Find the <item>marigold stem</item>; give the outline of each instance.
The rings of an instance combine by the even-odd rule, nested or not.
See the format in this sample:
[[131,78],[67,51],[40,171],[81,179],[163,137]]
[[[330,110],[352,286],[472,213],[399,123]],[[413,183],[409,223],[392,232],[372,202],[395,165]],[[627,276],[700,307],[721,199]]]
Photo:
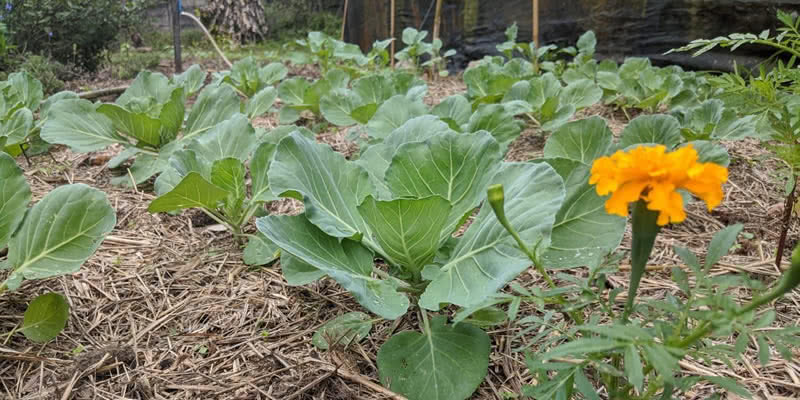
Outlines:
[[661,228],[657,225],[658,211],[649,210],[645,201],[639,200],[634,206],[632,217],[632,237],[631,260],[631,274],[627,300],[625,308],[622,317],[622,322],[627,322],[629,317],[633,310],[634,302],[640,283],[645,271],[647,262],[652,251],[656,237]]
[[[782,223],[775,263],[777,268],[780,268],[786,244],[786,238],[790,224],[794,206],[797,184],[796,181],[785,201]],[[798,179],[794,176],[789,179]]]

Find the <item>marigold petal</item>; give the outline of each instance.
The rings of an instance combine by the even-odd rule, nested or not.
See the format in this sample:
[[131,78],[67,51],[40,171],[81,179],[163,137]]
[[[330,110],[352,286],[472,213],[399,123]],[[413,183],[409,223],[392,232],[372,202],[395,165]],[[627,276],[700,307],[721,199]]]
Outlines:
[[650,185],[650,189],[647,195],[648,209],[656,211],[659,211],[658,225],[665,225],[671,222],[682,222],[686,217],[683,207],[683,200],[680,194],[676,190],[674,183],[655,182]]
[[611,156],[598,158],[593,164],[589,183],[596,186],[596,192],[601,195],[611,194],[605,205],[607,212],[622,216],[628,216],[628,204],[642,198],[648,202],[648,208],[659,212],[658,225],[685,220],[686,214],[683,208],[683,198],[677,190],[683,188],[705,201],[710,210],[718,205],[724,197],[722,185],[727,179],[727,169],[712,163],[698,163],[699,155],[693,146],[690,144],[669,153],[664,145],[639,146],[626,151],[617,151]]
[[678,223],[682,222],[686,219],[687,215],[683,207],[683,197],[677,192],[673,192],[670,194],[672,206],[670,210],[670,223]]
[[686,172],[689,179],[693,179],[702,174],[705,168],[704,164],[695,164],[689,168]]
[[703,193],[697,196],[700,198],[706,203],[708,211],[711,211],[721,203],[724,196],[722,189],[720,189],[710,192]]
[[647,181],[637,181],[635,182],[629,182],[620,186],[605,203],[605,208],[608,213],[618,215],[624,217],[628,215],[628,204],[640,199],[642,191],[647,187],[648,183]]
[[682,185],[684,187],[706,203],[708,210],[710,211],[721,203],[724,196],[722,185],[728,178],[728,172],[726,168],[713,163],[705,163],[696,166],[700,168],[694,168],[690,176],[691,178]]
[[668,171],[664,162],[666,147],[662,145],[656,146],[642,146],[632,149],[628,157],[618,164],[623,166],[620,170],[620,176],[622,181],[646,180],[666,174]]
[[670,207],[670,193],[675,191],[675,185],[668,183],[654,181],[650,183],[650,188],[645,199],[648,203],[648,209],[661,211]]
[[684,169],[688,169],[688,167],[696,163],[699,157],[697,152],[691,143],[668,154],[667,159],[670,166],[675,167],[684,167]]
[[615,162],[609,157],[601,157],[594,161],[591,171],[590,184],[596,184],[596,190],[599,195],[606,195],[617,189],[619,185],[617,178],[617,167]]

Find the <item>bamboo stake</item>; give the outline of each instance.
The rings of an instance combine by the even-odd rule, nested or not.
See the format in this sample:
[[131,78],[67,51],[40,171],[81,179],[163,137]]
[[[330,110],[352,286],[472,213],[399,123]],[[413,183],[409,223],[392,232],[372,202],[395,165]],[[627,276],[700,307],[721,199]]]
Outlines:
[[[390,37],[395,39],[395,0],[390,0]],[[391,45],[391,68],[394,69],[395,65],[395,44],[396,40],[392,40]]]
[[533,39],[536,49],[540,48],[539,47],[539,0],[533,0],[533,19],[532,21],[533,25]]
[[441,11],[443,0],[436,0],[436,5],[434,21],[433,34],[433,40],[438,39],[440,34],[441,16]]
[[341,36],[340,40],[344,42],[345,36],[345,32],[347,17],[349,0],[345,0],[344,4],[343,15],[341,32]]
[[[442,0],[436,0],[436,5],[434,21],[433,32],[433,36],[432,41],[438,40],[440,35],[441,17]],[[436,79],[437,73],[437,68],[434,63],[431,67],[431,79]]]

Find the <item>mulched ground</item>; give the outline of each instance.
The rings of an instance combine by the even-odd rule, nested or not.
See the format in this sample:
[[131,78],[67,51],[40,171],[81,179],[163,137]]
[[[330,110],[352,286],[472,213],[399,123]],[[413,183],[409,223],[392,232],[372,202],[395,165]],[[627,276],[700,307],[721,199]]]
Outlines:
[[[21,323],[23,310],[33,296],[50,290],[64,293],[72,308],[67,330],[47,345],[32,344],[21,335],[0,336],[0,398],[25,399],[400,399],[377,383],[376,354],[381,344],[395,332],[418,328],[414,315],[376,324],[368,338],[348,347],[321,352],[310,344],[316,328],[344,312],[362,310],[347,292],[329,279],[301,287],[289,287],[283,279],[278,265],[250,269],[241,262],[241,247],[228,233],[191,211],[178,216],[152,215],[145,209],[154,197],[147,185],[132,189],[110,186],[111,172],[96,164],[97,154],[77,154],[59,147],[49,156],[34,157],[30,166],[19,158],[37,199],[60,184],[82,182],[104,190],[117,211],[118,225],[96,254],[75,275],[26,283],[20,290],[3,296],[0,332],[9,332]],[[773,264],[783,205],[782,187],[774,175],[777,166],[754,141],[728,146],[733,160],[724,203],[710,214],[699,204],[692,205],[687,222],[663,230],[652,259],[653,268],[643,281],[640,296],[659,298],[677,290],[667,271],[681,262],[670,249],[679,243],[701,253],[715,232],[727,224],[742,222],[750,237],[713,269],[713,273],[744,272],[771,282],[781,273]],[[733,377],[764,399],[795,399],[800,397],[800,364],[775,360],[765,367],[758,365],[755,344],[751,344],[743,362],[732,367],[683,362],[686,374],[715,374]],[[522,385],[532,383],[521,353],[512,350],[525,344],[525,338],[514,338],[520,327],[508,324],[491,329],[492,347],[489,374],[472,399],[503,399],[505,393],[520,393]],[[540,131],[526,130],[509,151],[509,159],[526,160],[539,156],[546,138]],[[796,325],[800,315],[800,297],[796,293],[776,304],[777,323],[784,326]],[[466,90],[458,76],[431,82],[429,102]],[[317,138],[350,155],[355,150],[345,130],[331,129]],[[581,115],[603,115],[617,134],[626,125],[625,115],[597,105]],[[297,213],[303,206],[289,199],[270,206],[272,213]],[[517,279],[525,287],[543,284],[531,269]],[[715,389],[699,385],[685,399],[705,399]],[[627,285],[625,265],[611,280],[615,285]],[[540,313],[533,305],[523,305],[521,315]],[[262,127],[276,126],[276,121],[266,118],[255,122]],[[798,237],[797,220],[791,225],[790,238]],[[623,249],[631,242],[626,234]]]

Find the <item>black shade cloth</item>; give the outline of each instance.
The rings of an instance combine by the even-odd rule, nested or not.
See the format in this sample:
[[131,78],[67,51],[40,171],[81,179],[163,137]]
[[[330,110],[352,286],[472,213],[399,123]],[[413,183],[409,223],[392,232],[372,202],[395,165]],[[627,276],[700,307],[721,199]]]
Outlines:
[[[778,8],[791,13],[800,11],[800,0],[540,0],[540,37],[543,44],[573,45],[582,32],[593,29],[598,39],[598,57],[621,60],[630,56],[650,57],[656,65],[677,64],[692,69],[730,70],[734,62],[751,66],[775,51],[759,46],[745,46],[732,53],[727,49],[717,49],[701,57],[693,58],[688,53],[662,54],[670,49],[682,46],[696,38],[711,38],[736,32],[757,34],[766,29],[774,29],[779,26],[776,15]],[[441,36],[445,49],[454,48],[459,54],[452,60],[455,68],[464,68],[468,62],[496,52],[495,45],[505,41],[504,30],[515,21],[519,27],[518,41],[532,41],[532,0],[443,0]],[[363,50],[368,50],[374,41],[393,36],[400,39],[403,28],[410,26],[432,32],[436,0],[396,0],[396,34],[390,35],[390,0],[349,0],[345,40],[360,45]],[[398,49],[403,45],[398,39]]]

